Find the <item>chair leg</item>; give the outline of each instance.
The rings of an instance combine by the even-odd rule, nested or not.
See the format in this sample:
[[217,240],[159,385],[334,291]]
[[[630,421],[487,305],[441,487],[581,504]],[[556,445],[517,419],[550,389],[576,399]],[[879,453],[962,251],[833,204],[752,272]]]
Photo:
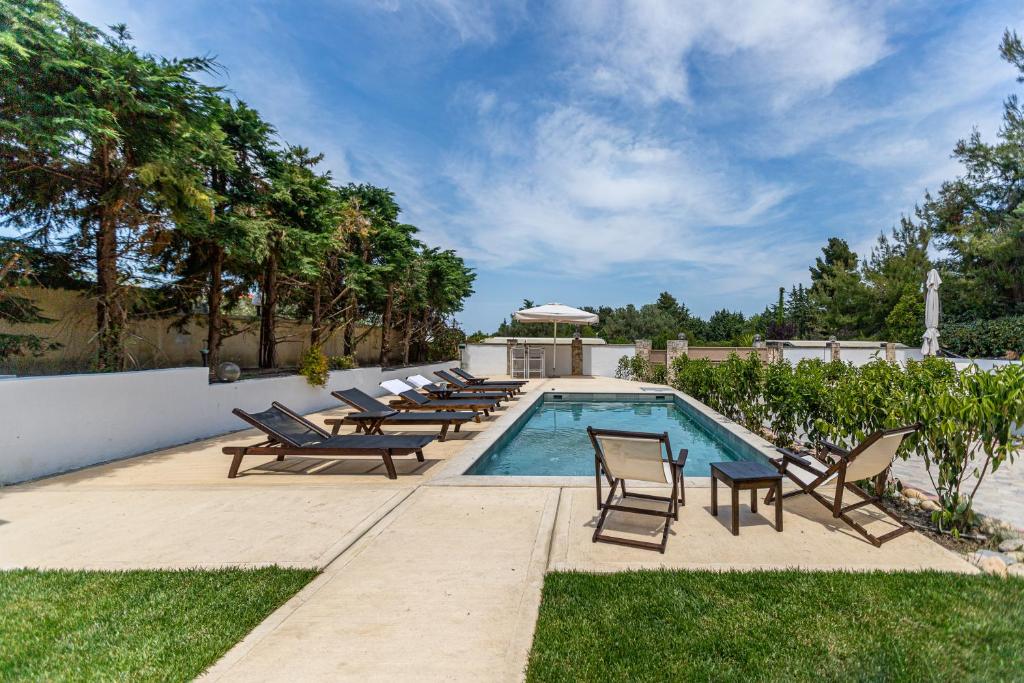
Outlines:
[[446,436],[449,428],[450,422],[445,422],[441,427],[439,437],[439,441],[441,442],[445,441]]
[[381,454],[383,459],[387,473],[387,477],[390,479],[397,479],[397,474],[392,457],[391,451],[385,451]]
[[231,463],[229,467],[228,478],[235,478],[237,474],[244,455],[243,453],[239,452],[234,455]]

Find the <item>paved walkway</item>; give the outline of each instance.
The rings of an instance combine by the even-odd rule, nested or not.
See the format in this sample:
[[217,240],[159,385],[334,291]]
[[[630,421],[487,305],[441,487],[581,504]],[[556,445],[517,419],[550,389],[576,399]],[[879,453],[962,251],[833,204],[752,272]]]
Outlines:
[[[209,680],[519,680],[526,661],[545,571],[570,568],[604,572],[643,567],[740,569],[790,567],[869,570],[931,568],[970,572],[974,567],[915,533],[903,536],[876,550],[809,501],[787,500],[783,534],[776,533],[765,518],[741,506],[741,536],[732,537],[723,520],[707,514],[707,490],[700,478],[688,478],[687,501],[664,554],[589,542],[595,520],[592,484],[558,480],[554,485],[462,485],[449,469],[461,469],[467,458],[525,410],[535,390],[556,387],[560,391],[638,391],[636,384],[608,379],[561,379],[534,383],[530,392],[492,419],[426,448],[427,463],[403,460],[398,480],[387,480],[374,460],[332,463],[263,459],[247,460],[240,478],[226,480],[228,458],[219,452],[223,444],[256,441],[255,432],[239,433],[0,491],[0,567],[130,568],[282,564],[324,568],[322,574],[257,628],[207,673]],[[612,518],[618,532],[644,537],[659,533],[655,519]]]

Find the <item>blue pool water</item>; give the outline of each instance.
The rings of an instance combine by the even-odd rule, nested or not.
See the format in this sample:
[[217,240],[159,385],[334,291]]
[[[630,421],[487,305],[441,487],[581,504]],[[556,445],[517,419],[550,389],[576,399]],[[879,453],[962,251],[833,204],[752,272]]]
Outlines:
[[472,475],[559,476],[592,476],[594,472],[594,451],[586,431],[587,427],[653,432],[668,432],[671,446],[675,455],[682,447],[689,450],[684,473],[693,476],[709,476],[709,463],[731,460],[750,460],[753,456],[738,453],[715,438],[692,418],[684,408],[671,401],[618,402],[602,401],[549,400],[546,396],[537,405],[527,419],[504,434],[466,473]]

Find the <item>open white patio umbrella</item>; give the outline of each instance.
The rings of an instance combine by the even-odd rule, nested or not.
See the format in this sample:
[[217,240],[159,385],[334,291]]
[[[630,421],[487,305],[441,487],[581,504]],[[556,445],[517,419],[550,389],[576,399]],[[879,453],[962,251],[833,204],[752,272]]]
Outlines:
[[925,319],[926,330],[923,336],[922,354],[926,356],[936,356],[939,351],[939,334],[938,330],[940,311],[940,306],[938,290],[942,282],[937,270],[933,269],[928,274],[926,284]]
[[553,323],[553,360],[552,369],[557,370],[557,348],[556,343],[558,323],[585,324],[595,324],[599,322],[599,318],[596,314],[557,303],[549,303],[544,305],[517,311],[514,315],[515,320],[526,323]]

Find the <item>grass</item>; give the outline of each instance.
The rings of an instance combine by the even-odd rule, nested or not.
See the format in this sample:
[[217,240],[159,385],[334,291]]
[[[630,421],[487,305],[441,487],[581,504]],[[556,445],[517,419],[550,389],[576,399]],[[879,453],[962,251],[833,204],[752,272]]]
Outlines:
[[759,681],[984,680],[1024,680],[1024,581],[944,573],[734,572],[730,573],[650,571],[602,575],[558,573],[547,576],[527,676],[528,681],[576,681],[755,680]]
[[0,572],[0,680],[133,680],[185,681],[193,679],[316,575],[315,570],[295,570],[272,567],[256,569],[103,572],[95,571],[49,571],[21,570]]

